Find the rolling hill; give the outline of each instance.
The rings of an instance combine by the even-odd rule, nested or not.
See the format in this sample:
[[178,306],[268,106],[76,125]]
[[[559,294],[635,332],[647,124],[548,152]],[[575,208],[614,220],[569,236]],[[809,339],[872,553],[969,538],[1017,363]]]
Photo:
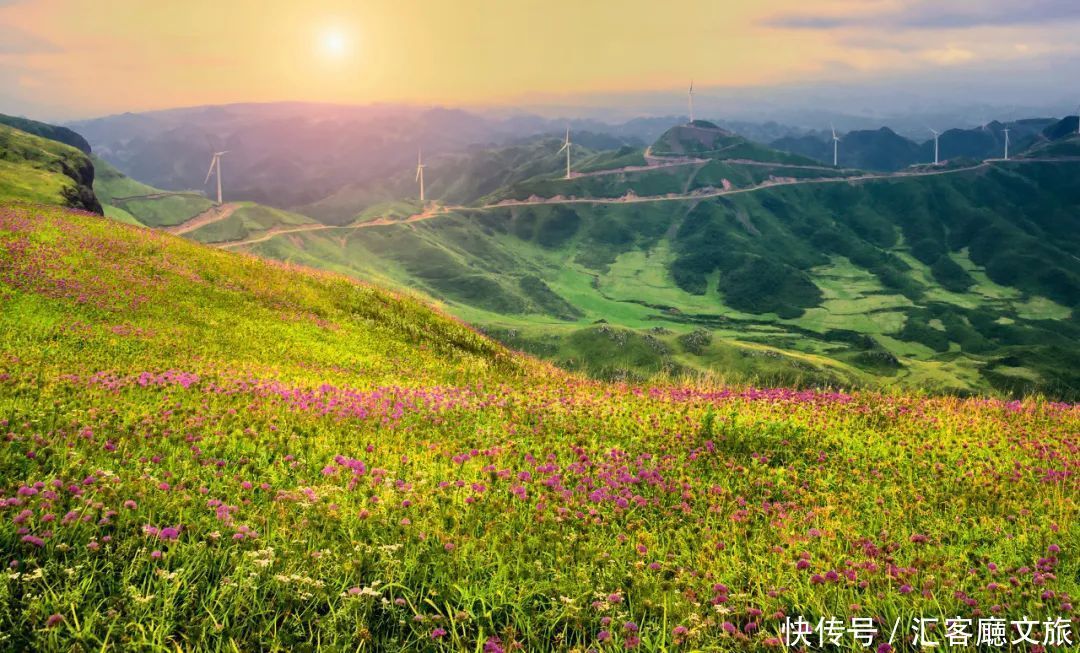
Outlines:
[[256,254],[412,287],[443,300],[451,311],[514,346],[604,378],[711,372],[774,384],[899,385],[954,392],[1042,393],[1077,397],[1080,360],[1074,344],[1080,332],[1073,312],[1080,301],[1077,162],[1024,160],[921,169],[896,177],[869,177],[857,171],[833,170],[767,152],[758,159],[738,137],[705,124],[671,129],[649,151],[670,155],[644,170],[613,168],[562,180],[551,174],[518,182],[482,198],[482,206],[457,206],[427,220],[362,228],[354,223],[284,235],[240,247]]

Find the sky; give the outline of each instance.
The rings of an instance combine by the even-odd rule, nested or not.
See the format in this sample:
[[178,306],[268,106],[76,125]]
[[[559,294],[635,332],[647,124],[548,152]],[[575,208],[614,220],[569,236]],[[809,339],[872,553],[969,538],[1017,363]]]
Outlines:
[[627,114],[680,111],[690,79],[704,96],[764,97],[790,89],[845,87],[878,89],[875,102],[888,104],[890,95],[920,88],[942,102],[969,100],[977,92],[1007,103],[1010,98],[1058,105],[1080,99],[1080,76],[1071,73],[1080,61],[1080,0],[757,0],[364,0],[0,0],[0,111],[50,119],[73,119],[120,112],[209,104],[292,100],[360,104],[377,102],[470,107],[584,107],[618,103]]

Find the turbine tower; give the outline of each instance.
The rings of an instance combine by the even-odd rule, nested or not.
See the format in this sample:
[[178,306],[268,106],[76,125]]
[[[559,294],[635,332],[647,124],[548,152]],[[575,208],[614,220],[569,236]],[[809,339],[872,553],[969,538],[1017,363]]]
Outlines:
[[1007,128],[1003,130],[1005,136],[1004,153],[1004,160],[1008,161],[1009,145],[1009,135],[1010,129]]
[[423,170],[426,166],[422,163],[422,149],[418,149],[418,162],[416,172],[416,180],[419,182],[420,198],[421,203],[425,201],[424,176]]
[[221,162],[220,161],[221,157],[229,151],[221,151],[212,153],[211,163],[206,177],[204,181],[204,185],[208,182],[212,174],[216,173],[217,197],[217,205],[223,204],[222,195]]
[[691,80],[688,92],[689,123],[692,124],[694,121],[693,98],[693,81]]
[[933,135],[934,143],[934,165],[939,165],[939,137],[940,133],[932,128],[929,128]]
[[832,133],[832,137],[834,148],[834,167],[838,167],[838,146],[840,139],[837,135],[835,130],[835,126],[831,124]]
[[571,177],[571,150],[572,144],[570,138],[569,126],[566,131],[566,135],[564,143],[558,152],[559,153],[566,151],[566,174],[565,179],[569,180]]

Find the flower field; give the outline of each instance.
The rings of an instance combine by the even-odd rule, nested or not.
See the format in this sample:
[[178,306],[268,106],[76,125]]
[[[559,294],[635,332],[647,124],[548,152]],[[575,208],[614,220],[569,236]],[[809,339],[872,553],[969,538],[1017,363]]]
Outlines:
[[843,650],[893,651],[913,647],[910,619],[922,617],[1037,619],[1032,638],[1043,641],[1043,620],[1071,619],[1076,643],[1080,581],[1080,407],[1052,402],[670,385],[639,387],[586,381],[506,350],[417,300],[333,276],[218,251],[176,238],[64,209],[9,205],[0,212],[0,650],[79,651],[120,650],[417,650],[446,651],[785,650],[785,620],[865,617],[878,631],[865,646],[846,638]]

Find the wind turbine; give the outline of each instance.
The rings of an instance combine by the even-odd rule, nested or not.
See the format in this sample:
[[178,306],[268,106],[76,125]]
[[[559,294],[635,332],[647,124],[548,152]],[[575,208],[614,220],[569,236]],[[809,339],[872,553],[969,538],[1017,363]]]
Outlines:
[[208,182],[212,174],[216,173],[217,195],[217,205],[223,204],[222,195],[221,162],[220,161],[221,157],[229,151],[221,151],[212,153],[211,164],[206,177],[204,181],[204,185]]
[[1077,134],[1080,135],[1080,107],[1079,105],[1077,110],[1078,114],[1078,121]]
[[422,149],[418,149],[418,162],[416,172],[416,179],[419,183],[420,195],[420,201],[425,202],[424,176],[423,171],[426,166],[422,162]]
[[688,92],[689,121],[691,125],[694,121],[693,100],[693,81],[691,80]]
[[932,132],[934,140],[934,165],[939,165],[939,137],[940,133],[932,128],[927,128]]
[[569,180],[571,177],[571,150],[572,144],[570,138],[570,130],[568,126],[564,143],[558,152],[559,153],[566,151],[566,175],[565,179]]
[[838,146],[840,139],[836,133],[835,126],[831,124],[832,133],[832,137],[834,148],[834,167],[838,167]]
[[1010,129],[1006,128],[1003,131],[1005,136],[1004,153],[1004,160],[1008,161],[1009,143],[1009,135]]

